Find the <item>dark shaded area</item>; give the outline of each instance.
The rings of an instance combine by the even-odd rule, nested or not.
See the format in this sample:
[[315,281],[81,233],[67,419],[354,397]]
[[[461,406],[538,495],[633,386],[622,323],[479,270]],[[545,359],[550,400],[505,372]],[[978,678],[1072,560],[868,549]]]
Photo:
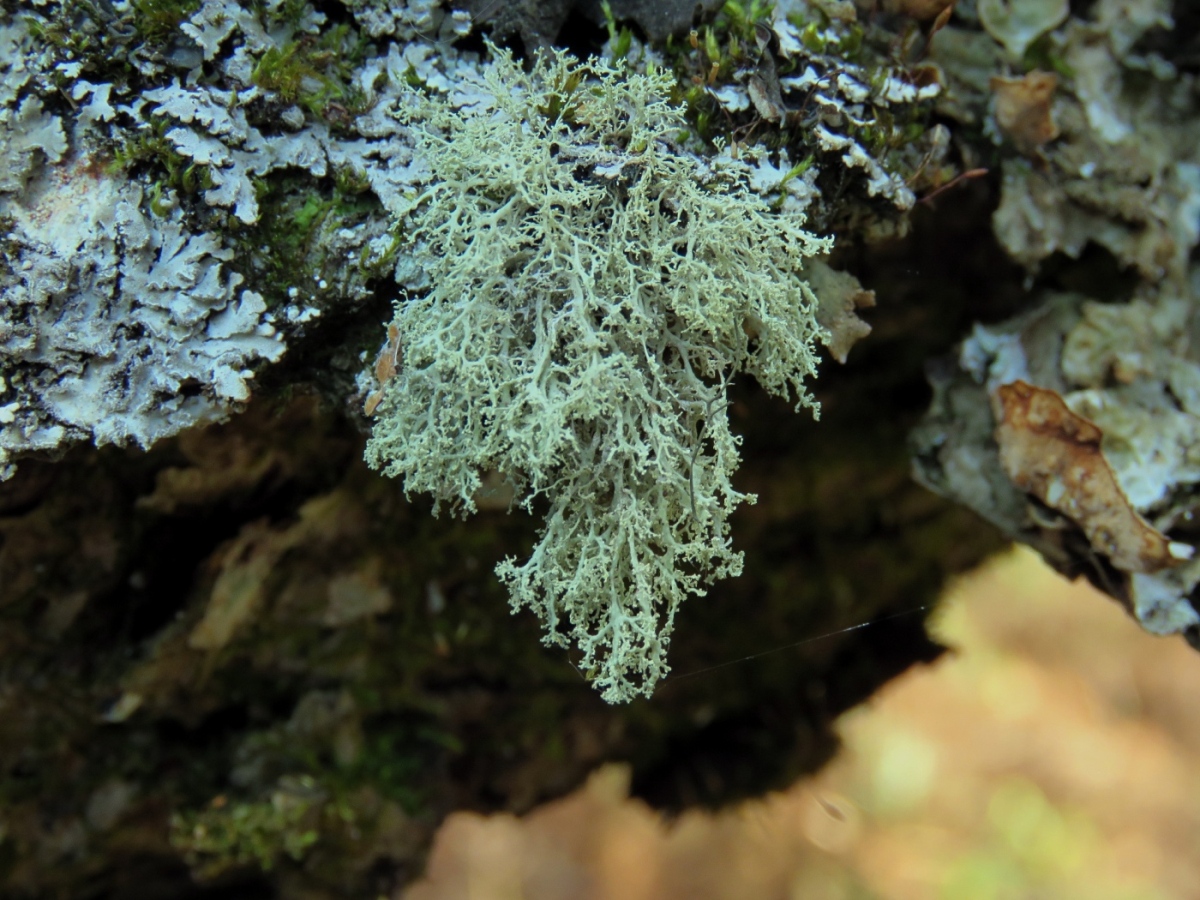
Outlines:
[[[568,48],[582,58],[597,53],[606,36],[603,29],[606,19],[600,0],[516,0],[509,2],[494,0],[462,0],[454,5],[469,11],[476,26],[491,33],[494,40],[508,47],[516,38],[527,51],[552,45]],[[669,36],[684,34],[695,25],[716,14],[723,4],[718,0],[615,0],[609,4],[615,22],[635,27],[641,37],[657,42],[665,41]]]
[[[17,478],[0,486],[0,670],[6,726],[0,738],[0,792],[8,824],[0,867],[6,897],[233,897],[342,896],[389,892],[417,874],[437,823],[454,809],[523,811],[575,788],[602,761],[630,760],[636,793],[660,807],[719,806],[778,787],[822,765],[836,750],[832,721],[904,669],[937,656],[922,621],[946,575],[974,565],[999,542],[990,528],[910,481],[905,436],[928,402],[922,361],[948,350],[973,320],[998,320],[1018,310],[1026,295],[990,235],[991,186],[973,183],[918,212],[908,239],[871,248],[844,241],[836,261],[877,292],[873,336],[853,350],[845,368],[828,363],[816,388],[823,405],[820,423],[766,396],[748,379],[734,391],[734,429],[746,436],[739,486],[760,496],[734,518],[734,544],[746,552],[746,573],[685,604],[671,648],[674,672],[652,699],[617,708],[604,705],[562,652],[544,648],[531,615],[512,616],[491,568],[532,541],[535,523],[523,514],[483,513],[466,522],[429,516],[428,503],[405,503],[399,484],[369,472],[361,462],[361,423],[328,408],[328,388],[293,383],[302,372],[330,369],[359,326],[332,316],[313,331],[246,415],[141,452],[77,450],[59,464],[22,464]],[[223,615],[233,623],[221,641],[196,637]],[[320,838],[294,854],[288,849],[308,828]],[[38,861],[48,843],[63,848],[53,867]]]

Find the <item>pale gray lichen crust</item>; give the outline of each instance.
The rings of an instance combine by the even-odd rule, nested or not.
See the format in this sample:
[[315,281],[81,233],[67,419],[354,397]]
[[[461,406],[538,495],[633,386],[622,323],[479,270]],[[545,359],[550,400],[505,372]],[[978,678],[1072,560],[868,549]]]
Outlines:
[[[436,82],[455,57],[422,44],[384,46],[349,76],[357,114],[336,133],[329,120],[288,103],[262,74],[264,59],[286,59],[312,45],[326,23],[325,15],[302,3],[285,13],[279,0],[253,7],[230,0],[201,0],[174,31],[155,41],[135,39],[140,12],[127,0],[85,9],[44,0],[16,13],[0,13],[0,327],[0,478],[10,477],[20,456],[57,453],[78,441],[149,446],[192,425],[222,419],[249,398],[254,368],[281,358],[286,341],[322,311],[312,302],[356,302],[366,294],[364,272],[390,258],[391,220],[413,189],[408,141],[389,110],[408,76]],[[286,209],[303,211],[306,185],[320,210],[337,209],[339,194],[328,200],[335,175],[363,185],[352,227],[335,227],[338,217],[322,213],[326,233],[308,270],[260,264],[279,248],[246,237],[264,233],[264,201],[278,217],[281,204],[272,178],[292,178],[302,196]],[[401,6],[397,16],[423,23],[425,14]],[[263,271],[296,280],[264,284]],[[302,89],[321,90],[320,79],[309,78]]]

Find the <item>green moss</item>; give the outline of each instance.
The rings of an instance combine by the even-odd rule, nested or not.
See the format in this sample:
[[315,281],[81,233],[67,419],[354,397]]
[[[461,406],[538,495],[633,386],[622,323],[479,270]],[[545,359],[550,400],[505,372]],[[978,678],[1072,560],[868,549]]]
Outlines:
[[1061,77],[1068,80],[1074,79],[1076,73],[1063,56],[1062,48],[1053,34],[1048,32],[1035,39],[1026,49],[1022,62],[1022,67],[1025,72],[1037,70],[1048,71],[1053,71]]
[[30,35],[36,40],[65,54],[86,55],[91,52],[94,42],[86,29],[71,28],[71,19],[64,17],[49,21],[32,16],[26,16],[25,21]]
[[346,124],[366,109],[366,99],[352,77],[363,60],[368,46],[366,39],[344,22],[316,36],[304,35],[283,45],[268,48],[259,59],[252,73],[252,82],[261,88],[277,93],[284,102],[298,104],[311,115],[336,126]]
[[723,27],[729,38],[752,47],[755,43],[757,25],[761,22],[770,21],[774,8],[774,3],[760,0],[728,0],[722,5],[721,13],[717,20],[717,27]]
[[[241,271],[273,308],[288,302],[288,289],[299,286],[307,293],[314,290],[334,296],[352,297],[364,283],[394,265],[394,251],[377,254],[365,242],[356,260],[349,262],[340,250],[331,258],[331,238],[342,229],[358,227],[373,220],[384,221],[383,211],[361,172],[346,168],[335,171],[332,178],[320,182],[286,173],[274,173],[255,182],[260,210],[259,222],[247,227],[230,220],[228,233],[240,248]],[[323,280],[328,288],[318,287]]]
[[308,0],[284,0],[278,3],[269,3],[264,0],[252,0],[251,7],[265,22],[294,28],[300,25],[312,8]]
[[177,813],[171,817],[170,843],[178,849],[201,878],[213,877],[232,867],[254,863],[268,872],[284,856],[297,861],[318,841],[325,798],[316,781],[308,776],[285,777],[268,799],[252,801],[231,801],[223,795],[216,797],[207,808],[195,812]]
[[166,43],[179,34],[179,25],[200,8],[200,0],[130,0],[135,14],[131,18],[134,29],[143,40],[159,43]]
[[213,183],[209,167],[179,153],[168,139],[166,133],[172,125],[171,119],[161,116],[151,116],[147,126],[115,149],[109,168],[110,173],[128,172],[145,166],[161,177],[154,182],[153,197],[160,197],[163,184],[189,195],[212,188]]
[[317,86],[308,92],[317,97],[322,88],[329,90],[331,83],[302,50],[307,40],[301,38],[282,47],[269,47],[259,60],[252,74],[253,83],[265,89],[277,92],[284,101],[291,103],[300,98],[306,79],[318,82]]
[[601,5],[610,42],[613,62],[619,62],[625,59],[632,45],[633,33],[627,26],[623,26],[618,29],[610,4],[607,0],[603,0]]
[[155,183],[152,188],[151,194],[148,200],[148,204],[151,212],[155,215],[160,217],[169,214],[173,206],[169,198],[163,193],[162,183]]
[[[72,63],[80,67],[80,75],[94,81],[121,81],[127,79],[133,71],[127,60],[132,47],[144,42],[132,24],[133,10],[119,17],[110,5],[82,0],[65,0],[46,18],[32,12],[22,18],[31,36],[51,50],[55,63]],[[56,66],[48,69],[47,75],[57,88],[68,94],[74,82]]]
[[729,124],[707,89],[731,83],[739,70],[757,64],[759,53],[756,32],[758,23],[769,21],[774,5],[756,0],[728,0],[714,21],[701,27],[682,40],[669,36],[665,47],[666,55],[672,62],[679,84],[677,99],[684,103],[697,134],[707,142],[719,135],[729,139]]
[[347,198],[362,195],[370,190],[370,182],[365,172],[349,166],[341,166],[334,171],[334,185],[336,190]]
[[[386,799],[394,801],[410,815],[417,815],[427,807],[429,800],[425,773],[429,765],[430,753],[413,753],[414,735],[406,729],[401,731],[391,730],[367,735],[361,753],[351,766],[336,775],[336,783],[341,793],[346,794],[368,784]],[[461,744],[448,733],[446,737],[453,752],[461,752]]]
[[564,122],[568,124],[575,124],[578,110],[587,97],[578,93],[589,73],[584,66],[570,71],[557,73],[557,80],[548,89],[543,102],[537,105],[537,112],[550,123]]
[[[80,75],[92,80],[124,81],[136,76],[137,68],[130,63],[130,56],[138,51],[149,56],[161,55],[178,40],[189,41],[180,31],[180,25],[201,7],[201,0],[134,0],[120,11],[106,0],[64,0],[51,8],[45,19],[35,14],[26,16],[25,20],[32,36],[54,50],[59,61],[80,64]],[[52,75],[63,89],[69,86],[70,80],[55,71]]]

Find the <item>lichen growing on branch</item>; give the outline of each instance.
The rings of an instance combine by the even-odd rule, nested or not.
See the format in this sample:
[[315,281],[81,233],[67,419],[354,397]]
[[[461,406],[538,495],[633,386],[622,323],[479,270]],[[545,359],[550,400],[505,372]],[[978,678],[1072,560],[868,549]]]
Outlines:
[[728,517],[737,505],[755,499],[733,487],[740,440],[729,430],[727,388],[732,376],[749,372],[769,391],[816,409],[804,382],[815,373],[816,299],[801,276],[804,260],[829,249],[796,215],[774,213],[747,185],[743,163],[701,160],[674,143],[686,127],[683,111],[668,100],[675,79],[660,71],[637,73],[556,53],[541,56],[527,75],[510,56],[497,50],[497,61],[447,97],[412,92],[402,112],[432,173],[426,189],[413,201],[404,226],[428,288],[399,302],[391,331],[395,367],[379,400],[367,461],[456,512],[472,512],[485,474],[496,473],[512,487],[518,506],[545,514],[545,526],[528,560],[505,559],[497,568],[515,611],[528,606],[545,622],[547,643],[580,648],[580,666],[610,703],[649,693],[667,672],[666,649],[679,603],[716,580],[741,573],[742,557],[731,545]]

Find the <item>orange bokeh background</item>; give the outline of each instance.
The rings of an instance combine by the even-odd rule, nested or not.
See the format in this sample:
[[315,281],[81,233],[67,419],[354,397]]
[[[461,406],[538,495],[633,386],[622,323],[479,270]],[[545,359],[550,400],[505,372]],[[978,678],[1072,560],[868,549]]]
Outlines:
[[1118,606],[1083,583],[1067,583],[1026,550],[1012,550],[950,586],[931,622],[935,636],[954,650],[932,665],[912,669],[838,722],[844,746],[832,765],[790,789],[716,814],[691,812],[669,821],[627,795],[628,773],[619,765],[602,769],[577,793],[523,817],[455,814],[440,831],[425,879],[404,893],[404,900],[699,900],[730,898],[797,900],[1079,898],[1089,900],[1170,900],[1200,896],[1200,655],[1178,638],[1155,638],[1140,631]]

